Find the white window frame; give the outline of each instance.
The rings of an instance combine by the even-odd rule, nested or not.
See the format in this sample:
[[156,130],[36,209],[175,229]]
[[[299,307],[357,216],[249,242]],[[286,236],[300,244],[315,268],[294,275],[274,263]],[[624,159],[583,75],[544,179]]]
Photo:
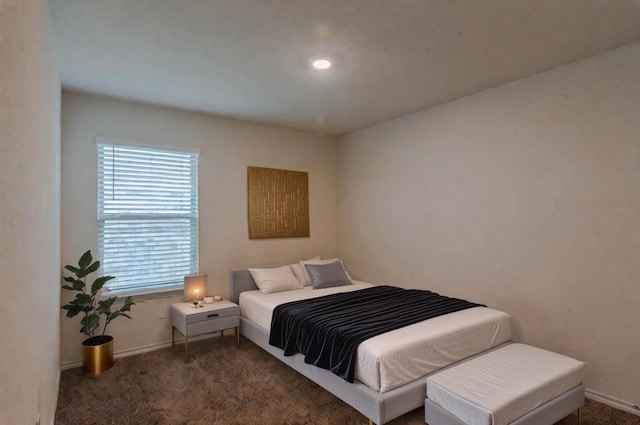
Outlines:
[[[101,264],[101,274],[116,276],[102,288],[106,295],[139,295],[182,290],[184,275],[198,273],[198,152],[182,150],[144,147],[138,144],[113,138],[97,137],[98,159],[98,251]],[[139,262],[131,262],[138,255]],[[154,244],[153,237],[158,238]]]

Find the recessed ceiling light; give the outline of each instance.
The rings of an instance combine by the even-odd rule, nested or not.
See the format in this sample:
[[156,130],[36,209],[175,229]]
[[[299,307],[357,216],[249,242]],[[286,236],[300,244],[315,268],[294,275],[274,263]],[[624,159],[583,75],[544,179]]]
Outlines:
[[321,70],[325,70],[331,67],[332,63],[329,59],[325,58],[317,58],[311,60],[311,66],[316,69]]

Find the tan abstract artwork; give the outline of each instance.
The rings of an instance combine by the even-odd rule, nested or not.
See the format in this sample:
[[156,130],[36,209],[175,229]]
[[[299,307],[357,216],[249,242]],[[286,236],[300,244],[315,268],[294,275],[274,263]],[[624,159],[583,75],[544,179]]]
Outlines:
[[308,173],[294,171],[248,166],[248,209],[249,239],[304,237],[310,237],[309,214]]

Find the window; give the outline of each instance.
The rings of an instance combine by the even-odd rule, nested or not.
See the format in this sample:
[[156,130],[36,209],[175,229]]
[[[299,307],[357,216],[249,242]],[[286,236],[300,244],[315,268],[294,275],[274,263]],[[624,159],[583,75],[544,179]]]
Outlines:
[[98,139],[98,245],[102,274],[117,277],[105,284],[105,290],[117,293],[143,293],[172,290],[182,288],[184,275],[198,271],[198,212],[197,153],[134,147],[103,143]]

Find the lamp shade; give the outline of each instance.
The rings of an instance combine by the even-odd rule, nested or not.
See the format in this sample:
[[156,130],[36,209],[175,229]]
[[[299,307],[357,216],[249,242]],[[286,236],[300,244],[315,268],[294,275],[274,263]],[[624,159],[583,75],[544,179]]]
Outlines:
[[193,274],[191,275],[186,275],[184,278],[184,301],[192,301],[196,300],[201,299],[206,295],[207,289],[207,274]]

